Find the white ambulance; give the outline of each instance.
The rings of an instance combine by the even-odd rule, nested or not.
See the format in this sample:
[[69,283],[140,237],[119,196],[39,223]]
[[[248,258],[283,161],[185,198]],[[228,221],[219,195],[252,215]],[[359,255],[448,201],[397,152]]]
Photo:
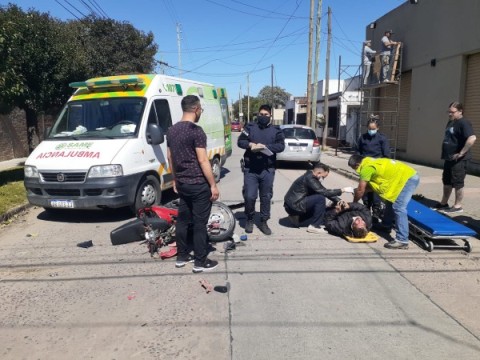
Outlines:
[[77,88],[54,124],[47,138],[39,144],[26,161],[24,182],[29,202],[47,209],[88,209],[130,207],[135,211],[142,207],[160,204],[161,191],[173,187],[172,176],[167,159],[165,135],[169,127],[182,118],[181,99],[187,95],[198,95],[204,110],[199,123],[207,134],[207,151],[217,182],[226,157],[224,130],[219,95],[213,85],[162,75],[123,75],[90,79],[84,82],[71,83],[70,87]]

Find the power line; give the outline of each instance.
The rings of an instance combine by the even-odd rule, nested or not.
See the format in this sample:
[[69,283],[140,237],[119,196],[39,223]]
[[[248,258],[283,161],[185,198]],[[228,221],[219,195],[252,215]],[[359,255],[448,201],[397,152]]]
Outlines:
[[81,19],[78,17],[66,7],[61,3],[57,0],[54,0],[61,6],[74,17],[78,20],[80,21]]
[[[273,11],[270,9],[265,9],[261,8],[236,0],[231,0],[229,1],[233,2],[249,7],[253,8],[257,10],[263,11],[267,13],[270,18],[271,14],[275,14],[280,15],[286,18],[290,17],[289,16],[288,14],[285,14]],[[308,17],[296,17],[294,18],[303,19],[308,19]]]
[[64,0],[64,2],[71,6],[74,9],[79,13],[83,16],[81,17],[86,17],[86,15],[81,12],[81,11],[71,4],[68,0]]
[[[230,10],[248,15],[253,16],[265,18],[265,15],[252,13],[233,8],[223,4],[217,2],[212,0],[204,0],[218,6],[224,7]],[[291,19],[293,15],[285,15],[274,17],[276,16],[271,16],[271,12],[269,12],[269,16],[268,14],[269,19],[287,19],[285,18]],[[266,11],[268,10],[263,10]]]
[[258,64],[264,59],[266,55],[270,50],[273,45],[277,40],[290,21],[291,20],[293,15],[298,9],[300,5],[303,0],[298,2],[297,1],[297,5],[293,12],[291,16],[286,22],[270,46],[265,52],[261,59],[259,60],[257,64],[254,68],[255,69]]
[[96,0],[88,0],[91,4],[99,10],[101,14],[103,14],[104,17],[109,18],[111,18],[108,15],[103,9],[97,2]]

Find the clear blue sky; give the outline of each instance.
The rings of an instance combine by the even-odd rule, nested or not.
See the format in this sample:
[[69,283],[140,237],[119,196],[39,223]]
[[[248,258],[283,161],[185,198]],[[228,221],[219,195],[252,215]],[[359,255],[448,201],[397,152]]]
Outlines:
[[[90,13],[92,9],[100,15],[127,22],[143,32],[152,31],[159,48],[157,59],[169,64],[172,68],[156,69],[178,77],[181,68],[183,77],[207,82],[227,88],[230,98],[235,101],[239,96],[241,86],[243,96],[247,94],[247,73],[250,80],[250,96],[256,96],[261,88],[271,84],[271,65],[274,65],[273,83],[296,96],[303,96],[306,91],[310,0],[95,0],[26,0],[8,1],[0,0],[0,6],[12,2],[26,10],[32,8],[63,20],[79,18]],[[331,78],[338,78],[339,55],[343,65],[360,65],[361,47],[365,37],[365,29],[367,25],[402,4],[405,0],[324,0],[322,6],[319,80],[325,77],[325,52],[327,40],[327,7],[332,9],[332,39],[330,73]],[[177,42],[177,23],[181,28],[181,67],[179,61]],[[342,78],[354,76],[357,68],[347,68]]]

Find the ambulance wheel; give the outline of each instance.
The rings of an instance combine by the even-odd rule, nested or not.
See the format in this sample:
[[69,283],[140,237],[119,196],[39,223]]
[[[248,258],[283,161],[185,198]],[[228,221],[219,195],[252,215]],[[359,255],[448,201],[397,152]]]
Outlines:
[[221,167],[219,158],[215,157],[212,161],[212,170],[214,177],[216,183],[218,183],[220,181],[221,175]]
[[132,209],[136,215],[139,209],[159,204],[161,198],[160,185],[158,179],[152,175],[148,175],[144,177],[138,188],[136,193],[134,206]]

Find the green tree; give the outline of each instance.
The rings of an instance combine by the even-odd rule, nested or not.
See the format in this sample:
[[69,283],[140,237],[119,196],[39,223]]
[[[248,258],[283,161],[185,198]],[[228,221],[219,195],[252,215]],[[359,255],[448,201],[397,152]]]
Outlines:
[[[246,123],[252,121],[254,116],[257,112],[260,105],[261,105],[261,101],[259,98],[255,97],[250,97],[249,104],[250,102],[250,119],[247,119],[248,113],[248,98],[249,97],[245,96],[242,99],[242,103],[243,121]],[[239,110],[240,102],[238,99],[233,105],[233,114],[234,118],[240,119],[239,116]]]
[[58,105],[64,100],[63,92],[64,87],[58,84],[59,67],[62,62],[63,54],[59,45],[59,34],[61,34],[61,26],[59,22],[48,15],[32,10],[25,12],[15,5],[10,4],[5,8],[0,9],[0,102],[12,107],[16,106],[26,112],[28,145],[30,153],[34,148],[38,139],[37,116],[39,112],[53,106]]
[[130,23],[117,21],[112,19],[101,19],[91,16],[78,20],[72,21],[66,26],[70,29],[70,33],[75,34],[76,40],[78,47],[77,51],[83,52],[82,58],[79,60],[85,64],[87,70],[88,76],[101,76],[138,73],[151,73],[154,69],[155,65],[155,61],[154,57],[157,51],[158,47],[154,40],[154,36],[152,32],[146,34],[134,28]]
[[94,77],[130,73],[148,73],[153,71],[155,63],[154,56],[158,50],[152,33],[145,34],[126,22],[120,22],[110,19],[99,19],[91,16],[80,20],[65,22],[52,18],[48,13],[40,13],[32,9],[24,12],[16,5],[10,4],[0,10],[0,104],[2,109],[16,107],[25,111],[26,115],[29,153],[33,150],[38,142],[37,116],[41,112],[45,112],[64,103],[73,91],[67,85],[73,81],[79,81]]
[[[273,90],[273,107],[276,108],[280,107],[284,107],[286,103],[290,98],[291,94],[285,91],[284,89],[274,85]],[[263,103],[272,105],[272,86],[264,86],[260,91],[258,95],[262,102]]]

